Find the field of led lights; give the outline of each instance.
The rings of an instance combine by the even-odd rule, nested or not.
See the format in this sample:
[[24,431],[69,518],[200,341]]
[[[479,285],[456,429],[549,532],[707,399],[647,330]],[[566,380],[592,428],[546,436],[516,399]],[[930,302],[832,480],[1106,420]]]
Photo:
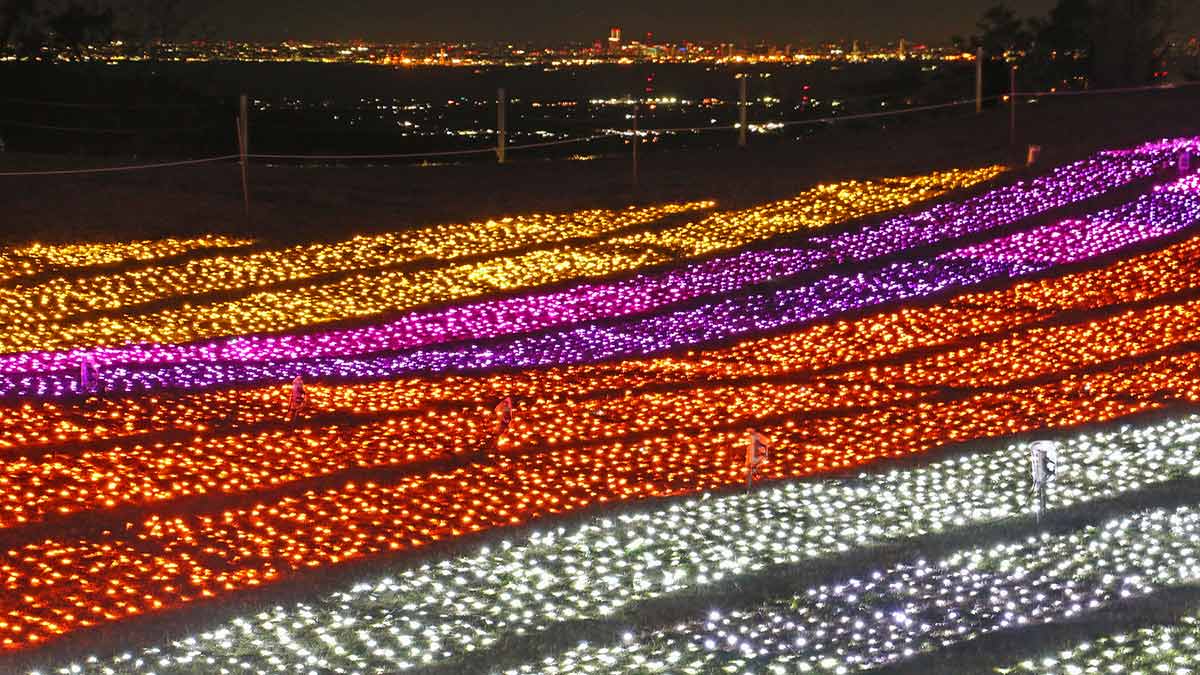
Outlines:
[[[928,173],[798,186],[792,198],[734,210],[714,200],[496,218],[285,246],[248,238],[214,237],[0,248],[0,672],[53,674],[728,673],[1191,673],[1200,671],[1200,177],[1180,157],[1200,158],[1200,138],[1166,138],[1047,167],[966,166]],[[1031,475],[1031,444],[1053,441],[1060,463],[1039,510]],[[754,431],[770,446],[749,484],[747,447]]]

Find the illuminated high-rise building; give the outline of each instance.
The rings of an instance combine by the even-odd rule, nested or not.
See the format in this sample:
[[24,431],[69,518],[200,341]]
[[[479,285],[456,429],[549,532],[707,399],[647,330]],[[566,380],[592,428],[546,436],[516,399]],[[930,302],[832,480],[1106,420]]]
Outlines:
[[621,29],[618,27],[612,27],[610,30],[610,35],[608,39],[608,45],[610,52],[615,52],[619,51],[621,40]]

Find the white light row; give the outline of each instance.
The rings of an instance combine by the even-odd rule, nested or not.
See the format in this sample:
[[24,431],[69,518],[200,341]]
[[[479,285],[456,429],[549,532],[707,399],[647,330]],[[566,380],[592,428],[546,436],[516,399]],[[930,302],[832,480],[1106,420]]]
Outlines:
[[666,630],[625,634],[612,644],[599,648],[583,645],[560,656],[507,671],[511,674],[640,673],[669,667],[672,672],[748,672],[762,667],[774,672],[840,674],[877,668],[1008,628],[1047,623],[1083,615],[1124,598],[1141,596],[1200,575],[1200,547],[1195,536],[1200,529],[1200,510],[1189,506],[1135,514],[1066,534],[1044,534],[1021,541],[965,550],[936,563],[917,560],[822,586],[748,610],[710,610],[708,616]]
[[1024,675],[1030,673],[1041,675],[1110,675],[1116,673],[1128,675],[1191,675],[1200,669],[1200,616],[1183,616],[1176,624],[1149,627],[1126,633],[1119,633],[1079,643],[1067,648],[1013,665],[995,669],[1002,675]]

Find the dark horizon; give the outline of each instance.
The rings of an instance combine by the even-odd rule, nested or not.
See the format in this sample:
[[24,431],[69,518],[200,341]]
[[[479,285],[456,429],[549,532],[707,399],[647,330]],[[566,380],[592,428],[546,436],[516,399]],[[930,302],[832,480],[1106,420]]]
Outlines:
[[[510,41],[551,43],[588,42],[606,37],[610,26],[621,26],[626,40],[642,40],[649,31],[656,41],[773,42],[779,44],[855,39],[873,42],[894,41],[902,37],[914,42],[943,43],[955,34],[970,35],[980,15],[997,0],[910,0],[900,3],[871,0],[839,0],[835,3],[765,0],[739,5],[711,0],[664,0],[654,3],[630,0],[609,0],[603,3],[569,3],[547,0],[508,4],[485,0],[448,0],[438,3],[416,3],[409,1],[361,0],[354,9],[320,0],[198,0],[192,28],[208,27],[218,39],[265,41],[301,40],[436,41]],[[1009,0],[1008,5],[1020,16],[1044,15],[1055,2],[1051,0]]]

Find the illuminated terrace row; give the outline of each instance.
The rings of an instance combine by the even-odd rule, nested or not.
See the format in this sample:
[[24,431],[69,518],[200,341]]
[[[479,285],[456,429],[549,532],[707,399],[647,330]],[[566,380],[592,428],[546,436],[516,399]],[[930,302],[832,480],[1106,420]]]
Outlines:
[[131,261],[152,261],[194,251],[206,249],[226,249],[250,245],[254,241],[221,236],[208,235],[200,237],[184,239],[176,238],[119,243],[81,244],[63,244],[51,245],[36,243],[23,246],[0,248],[0,282],[38,274],[67,271]]
[[1013,665],[996,668],[996,672],[1002,675],[1110,675],[1116,673],[1152,675],[1192,675],[1200,662],[1200,616],[1194,614],[1180,618],[1178,622],[1107,635],[1096,639],[1084,641]]
[[781,672],[833,674],[868,670],[1017,626],[1056,622],[1088,614],[1119,599],[1142,596],[1200,575],[1200,548],[1194,538],[1200,524],[1200,510],[1184,507],[1139,513],[1067,534],[1043,534],[1018,542],[965,550],[933,563],[918,559],[817,588],[751,609],[726,612],[714,609],[707,616],[669,629],[627,636],[603,647],[580,647],[550,660],[507,671],[511,674],[641,673],[662,668],[681,673],[741,672],[754,667]]
[[[206,344],[182,346],[150,345],[91,350],[93,356],[106,365],[128,365],[147,362],[258,361],[295,357],[344,356],[458,339],[472,339],[528,331],[564,323],[636,313],[710,293],[727,293],[743,286],[817,269],[836,262],[861,261],[943,239],[995,228],[1074,201],[1082,200],[1148,175],[1163,157],[1196,147],[1195,139],[1178,139],[1142,145],[1131,150],[1100,153],[1091,159],[1058,168],[1049,174],[998,188],[960,203],[940,204],[913,215],[902,215],[833,237],[817,237],[803,247],[737,254],[691,267],[610,284],[586,284],[564,291],[483,303],[408,316],[387,325],[307,336],[233,338]],[[698,223],[664,232],[621,238],[622,246],[645,247],[649,236],[657,249],[668,245],[678,257],[694,255],[734,245],[745,221],[753,225],[758,237],[796,229],[795,218],[811,213],[822,214],[822,201],[845,199],[841,192],[819,187],[799,198],[741,212],[716,214]],[[88,350],[70,352],[19,354],[0,358],[0,371],[25,372],[72,368]]]
[[[382,674],[404,666],[440,664],[491,647],[507,635],[533,636],[564,621],[605,617],[637,603],[688,590],[699,590],[737,574],[760,573],[772,565],[799,565],[863,547],[905,540],[1029,514],[1028,447],[1024,443],[916,467],[814,483],[793,483],[725,497],[683,500],[508,540],[468,555],[426,564],[301,603],[275,607],[124,658],[89,663],[84,673],[188,672],[188,668],[230,668],[246,661],[256,672],[293,673],[298,666]],[[1178,475],[1200,476],[1200,416],[1073,436],[1059,446],[1068,468],[1048,496],[1050,509],[1080,504],[1152,485]],[[830,621],[830,635],[845,624]]]
[[[352,358],[331,357],[246,364],[195,362],[191,364],[130,370],[119,368],[107,370],[102,376],[107,391],[124,394],[161,389],[191,389],[226,385],[289,381],[299,374],[307,378],[384,379],[403,374],[553,366],[616,358],[642,357],[670,350],[777,330],[886,302],[905,300],[978,283],[1041,271],[1057,265],[1086,259],[1176,232],[1200,220],[1200,176],[1189,176],[1139,197],[1126,205],[944,253],[929,261],[895,263],[881,269],[829,275],[812,282],[772,290],[729,296],[696,307],[532,336],[517,336],[503,341],[416,350],[394,355]],[[0,376],[0,395],[31,397],[59,397],[79,394],[78,374],[67,372],[55,375]],[[733,267],[714,279],[718,287],[737,288],[745,277],[745,268]],[[394,334],[423,328],[404,322],[390,325]],[[604,306],[605,290],[587,302]],[[360,352],[370,348],[359,342],[348,351]],[[435,322],[442,324],[451,310],[438,314]],[[655,287],[650,285],[642,297],[653,295]],[[554,315],[558,309],[549,307],[543,315]],[[301,339],[319,342],[321,335]],[[279,341],[293,345],[288,337]]]

